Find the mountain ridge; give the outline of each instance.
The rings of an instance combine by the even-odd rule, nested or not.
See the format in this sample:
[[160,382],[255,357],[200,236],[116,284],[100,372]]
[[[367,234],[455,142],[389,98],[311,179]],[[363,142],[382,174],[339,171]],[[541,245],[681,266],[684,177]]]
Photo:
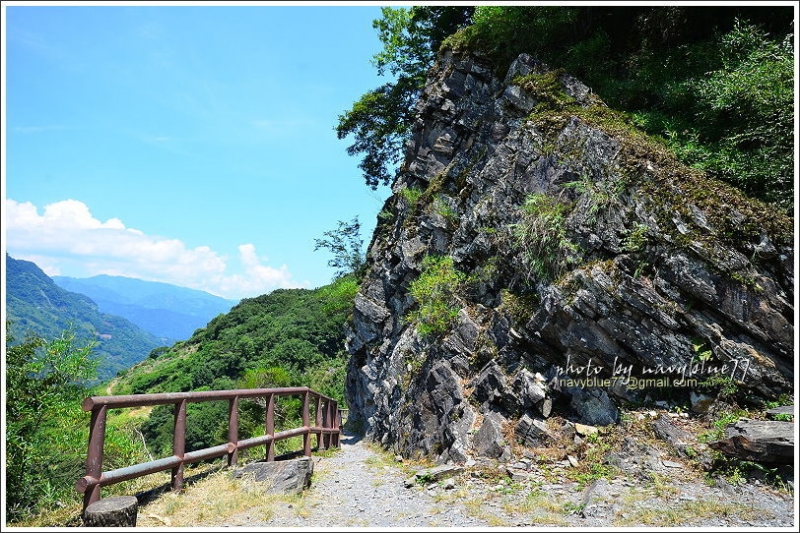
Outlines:
[[15,342],[23,342],[26,336],[31,333],[47,340],[57,338],[64,330],[75,329],[77,343],[98,342],[92,353],[101,360],[98,370],[98,380],[105,380],[145,359],[152,350],[170,344],[168,339],[160,338],[140,328],[125,318],[100,311],[96,303],[88,296],[61,288],[33,262],[15,259],[6,255],[6,299],[7,319],[11,321],[10,330]]
[[187,339],[198,329],[206,326],[208,322],[220,314],[228,312],[238,301],[224,299],[206,292],[161,282],[147,281],[141,279],[119,276],[100,275],[87,278],[56,276],[52,278],[57,285],[70,291],[85,294],[95,301],[101,311],[126,318],[143,329],[159,337],[165,337],[174,341]]

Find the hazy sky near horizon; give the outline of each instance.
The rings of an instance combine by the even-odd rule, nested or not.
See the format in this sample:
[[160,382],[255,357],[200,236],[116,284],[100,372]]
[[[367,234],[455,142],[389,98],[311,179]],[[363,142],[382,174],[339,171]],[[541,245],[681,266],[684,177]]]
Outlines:
[[347,140],[336,139],[337,117],[365,92],[390,80],[378,76],[369,59],[382,48],[371,21],[381,15],[379,6],[162,6],[112,5],[108,6],[30,5],[3,4],[5,27],[3,213],[4,248],[12,258],[33,261],[48,274],[81,277],[108,274],[165,282],[207,291],[231,299],[257,296],[278,288],[319,286],[331,281],[328,252],[314,250],[314,239],[358,215],[366,247],[389,189],[369,190],[357,166],[360,159],[346,155]]

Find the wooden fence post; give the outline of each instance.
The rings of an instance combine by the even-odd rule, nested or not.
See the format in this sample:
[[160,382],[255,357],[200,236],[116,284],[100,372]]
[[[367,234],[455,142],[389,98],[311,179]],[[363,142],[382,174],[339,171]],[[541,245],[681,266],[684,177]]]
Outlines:
[[[322,412],[322,427],[327,430],[330,429],[330,400],[326,400]],[[323,449],[328,449],[330,446],[330,438],[331,434],[327,431],[326,431],[321,434],[322,438],[322,445]]]
[[[91,414],[89,439],[86,466],[86,476],[99,480],[102,474],[102,470],[107,409],[106,405],[102,405],[93,409]],[[84,493],[84,502],[83,507],[84,511],[91,504],[99,500],[101,496],[101,487],[99,484],[93,486]]]
[[[316,396],[315,409],[315,426],[319,428],[322,426],[322,418],[321,405],[322,399],[320,396]],[[316,434],[316,441],[318,449],[322,449],[322,441],[323,433],[321,432]]]
[[228,466],[236,465],[238,458],[238,395],[229,400],[229,417],[228,440],[231,443],[236,446],[228,456]]
[[307,390],[303,395],[303,399],[302,422],[306,432],[303,436],[304,448],[304,456],[311,456],[310,436],[310,432],[308,431],[310,422],[309,403],[310,394]]
[[333,443],[334,446],[339,447],[340,443],[341,427],[340,429],[341,421],[341,413],[338,407],[338,402],[333,401],[332,414],[333,414],[332,421],[332,426],[336,431],[332,434],[334,442]]
[[172,487],[173,491],[180,491],[183,487],[183,480],[184,466],[183,459],[185,452],[186,417],[187,413],[187,402],[185,399],[175,404],[174,419],[173,454],[181,459],[181,463],[172,469]]
[[275,395],[271,393],[268,396],[266,412],[266,424],[265,433],[272,438],[268,441],[267,446],[266,461],[274,461],[275,455],[275,447],[274,438],[275,432],[274,423]]

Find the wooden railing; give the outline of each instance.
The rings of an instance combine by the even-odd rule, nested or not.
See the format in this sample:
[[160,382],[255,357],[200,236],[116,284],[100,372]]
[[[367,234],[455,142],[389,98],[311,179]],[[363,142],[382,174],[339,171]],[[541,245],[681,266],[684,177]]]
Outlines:
[[[227,455],[229,465],[236,464],[239,450],[266,445],[265,459],[271,462],[275,457],[275,441],[303,436],[303,454],[311,456],[311,434],[317,435],[317,446],[324,449],[339,445],[341,420],[341,414],[336,401],[305,387],[291,388],[251,389],[114,396],[96,396],[85,398],[82,403],[83,411],[91,411],[90,431],[85,476],[77,480],[75,487],[77,491],[84,494],[83,508],[100,499],[102,487],[154,473],[172,469],[172,489],[178,491],[183,487],[184,464],[220,457]],[[103,458],[107,409],[165,405],[174,404],[173,455],[168,457],[113,470],[103,472]],[[229,400],[228,433],[228,443],[189,452],[185,452],[186,416],[188,403]],[[249,399],[264,398],[265,407],[265,435],[239,441],[238,436],[238,404],[240,399]],[[275,399],[281,396],[301,396],[303,401],[302,414],[302,426],[275,433]],[[312,398],[315,406],[315,421],[311,426],[310,415]]]

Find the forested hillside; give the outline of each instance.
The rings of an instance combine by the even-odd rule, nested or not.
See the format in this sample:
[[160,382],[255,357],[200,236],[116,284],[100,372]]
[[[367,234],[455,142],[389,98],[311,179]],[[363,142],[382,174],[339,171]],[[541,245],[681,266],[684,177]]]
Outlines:
[[[230,388],[236,381],[245,377],[250,378],[278,367],[285,372],[286,380],[297,381],[304,377],[315,376],[315,372],[341,371],[343,356],[343,326],[350,310],[346,298],[350,295],[341,295],[334,292],[334,288],[347,284],[355,287],[352,278],[345,278],[329,286],[314,290],[296,289],[283,289],[255,298],[246,299],[226,313],[214,319],[184,342],[177,343],[170,348],[154,352],[149,358],[122,375],[114,393],[172,392],[194,390],[203,387],[214,389]],[[333,396],[342,397],[341,385],[326,390]]]
[[[150,358],[122,374],[113,389],[114,394],[130,394],[264,387],[307,386],[334,398],[344,405],[344,379],[347,357],[344,347],[344,326],[352,311],[352,302],[357,286],[353,276],[346,276],[327,286],[313,290],[298,289],[278,290],[255,298],[245,299],[227,314],[219,316],[185,342],[179,342],[169,349],[153,352]],[[191,450],[211,445],[221,438],[226,422],[225,405],[215,403],[190,405],[190,416],[195,417],[187,436],[187,445]],[[151,450],[166,452],[171,444],[171,410],[162,408],[154,410],[142,429]],[[244,427],[263,432],[262,415],[245,410],[242,414]],[[285,423],[297,415],[296,406],[290,405],[281,414]]]
[[74,328],[77,342],[97,341],[96,345],[91,354],[100,361],[97,376],[100,380],[110,379],[119,371],[140,362],[153,350],[166,344],[165,340],[143,330],[123,317],[100,312],[96,303],[85,295],[71,292],[59,287],[34,263],[16,259],[6,256],[6,296],[7,314],[14,339],[20,343],[30,334],[47,339],[57,339],[64,330]]

